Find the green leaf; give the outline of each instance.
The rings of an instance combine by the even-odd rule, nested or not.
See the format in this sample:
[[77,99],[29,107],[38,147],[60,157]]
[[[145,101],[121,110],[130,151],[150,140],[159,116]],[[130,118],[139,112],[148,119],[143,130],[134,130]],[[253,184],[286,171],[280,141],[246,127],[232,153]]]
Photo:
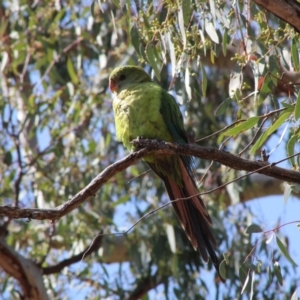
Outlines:
[[239,276],[241,284],[243,284],[245,282],[247,275],[247,270],[244,264],[242,264],[239,269]]
[[226,57],[227,51],[228,38],[228,34],[227,29],[224,29],[223,39],[222,44],[222,49],[224,57]]
[[6,151],[4,154],[3,161],[3,163],[7,165],[8,166],[10,166],[12,162],[12,155],[10,151]]
[[279,248],[283,254],[293,265],[297,267],[297,265],[291,257],[290,254],[289,254],[287,249],[280,239],[277,237],[276,236],[276,241]]
[[223,259],[219,266],[219,270],[220,274],[223,279],[226,279],[226,261],[224,260]]
[[259,226],[255,224],[251,224],[250,227],[249,225],[245,232],[248,234],[252,233],[256,233],[263,232],[263,231],[260,226]]
[[273,83],[272,79],[269,77],[272,77],[267,75],[264,77],[264,81],[262,86],[259,92],[258,104],[261,104],[271,92],[274,86]]
[[283,112],[270,128],[267,130],[268,134],[269,135],[270,135],[280,127],[287,119],[290,115],[292,113],[288,112]]
[[[296,134],[292,135],[292,136],[287,143],[287,155],[290,156],[294,154],[295,146],[296,143],[298,139],[298,136]],[[295,157],[291,157],[290,159],[290,163],[292,164],[293,167],[295,164]]]
[[261,271],[262,261],[260,260],[258,260],[257,269],[257,273],[261,273]]
[[222,134],[229,136],[236,135],[242,132],[254,127],[258,122],[260,119],[260,117],[256,116],[257,117],[252,117],[245,121],[240,124],[239,124],[233,128],[230,128]]
[[281,272],[281,269],[279,263],[276,261],[274,264],[274,272],[277,278],[280,285],[282,286],[283,284],[283,280]]
[[268,136],[268,131],[264,131],[266,132],[263,132],[256,142],[253,146],[250,151],[250,155],[256,154],[254,153],[263,145],[266,140]]
[[202,63],[200,63],[202,78],[202,82],[201,87],[202,85],[202,94],[204,98],[206,97],[207,83],[207,78],[205,69]]
[[293,65],[296,70],[300,69],[299,68],[299,54],[298,43],[296,39],[296,37],[294,37],[292,41],[291,52],[294,65]]
[[72,60],[70,57],[68,57],[67,62],[67,68],[68,72],[73,84],[77,85],[79,81],[79,80],[76,73]]
[[136,25],[133,25],[130,32],[131,42],[135,49],[138,54],[140,54],[140,36],[139,31]]
[[295,106],[288,103],[282,101],[281,104],[285,109],[286,107],[286,111],[294,111],[295,108],[293,107]]
[[297,98],[295,109],[295,120],[298,120],[300,117],[300,93],[299,91]]
[[113,0],[114,5],[118,8],[120,7],[120,0]]
[[155,74],[159,81],[160,81],[160,73],[157,62],[157,59],[155,55],[156,52],[154,48],[156,47],[152,44],[150,42],[147,46],[146,50],[147,56],[149,63],[153,69],[155,73]]
[[183,18],[185,26],[188,26],[189,23],[191,18],[192,7],[191,0],[186,0],[182,1],[182,8]]
[[224,114],[226,110],[229,106],[231,104],[232,100],[231,98],[228,98],[220,104],[215,111],[215,116],[219,116]]

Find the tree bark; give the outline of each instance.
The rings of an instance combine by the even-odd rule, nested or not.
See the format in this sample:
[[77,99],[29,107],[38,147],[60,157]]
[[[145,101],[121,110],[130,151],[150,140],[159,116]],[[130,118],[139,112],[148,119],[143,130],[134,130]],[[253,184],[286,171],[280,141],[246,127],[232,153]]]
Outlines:
[[253,0],[253,2],[264,8],[285,22],[289,24],[294,27],[296,31],[300,33],[300,5],[297,1],[291,0]]

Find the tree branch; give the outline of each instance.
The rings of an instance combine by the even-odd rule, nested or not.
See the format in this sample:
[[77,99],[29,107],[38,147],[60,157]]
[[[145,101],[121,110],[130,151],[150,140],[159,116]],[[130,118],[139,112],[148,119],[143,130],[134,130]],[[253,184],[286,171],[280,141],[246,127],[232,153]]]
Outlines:
[[11,247],[7,245],[4,239],[0,238],[0,265],[6,273],[18,280],[22,288],[23,294],[23,299],[42,300],[49,300],[43,281],[42,273],[40,269],[33,261],[22,256]]
[[163,275],[163,276],[158,274],[158,272],[156,272],[156,274],[152,276],[151,275],[147,276],[149,277],[143,278],[138,282],[137,286],[130,294],[126,299],[129,300],[136,300],[140,299],[151,290],[161,284],[168,281],[169,277],[172,275],[171,272],[166,272],[168,273]]
[[253,0],[253,2],[259,5],[278,17],[280,19],[294,27],[297,32],[300,32],[300,5],[297,1],[291,0]]
[[0,206],[0,216],[7,216],[15,218],[24,218],[44,220],[44,219],[57,220],[70,212],[76,208],[89,198],[94,196],[99,189],[114,175],[124,170],[128,167],[133,164],[146,155],[152,154],[157,155],[169,155],[176,154],[193,156],[208,160],[214,161],[236,170],[242,170],[251,172],[255,172],[284,181],[300,184],[300,172],[288,170],[274,165],[280,162],[271,163],[260,161],[253,161],[241,158],[224,151],[219,150],[211,147],[203,147],[196,144],[184,144],[180,145],[167,142],[159,142],[155,140],[138,139],[133,141],[136,146],[143,147],[147,147],[130,154],[124,158],[108,167],[104,170],[87,186],[68,201],[61,205],[53,209],[35,209],[4,206]]
[[42,268],[43,275],[47,275],[61,272],[64,268],[82,260],[83,258],[88,256],[99,249],[102,245],[102,235],[98,236],[93,240],[92,245],[80,253],[62,261],[56,265]]

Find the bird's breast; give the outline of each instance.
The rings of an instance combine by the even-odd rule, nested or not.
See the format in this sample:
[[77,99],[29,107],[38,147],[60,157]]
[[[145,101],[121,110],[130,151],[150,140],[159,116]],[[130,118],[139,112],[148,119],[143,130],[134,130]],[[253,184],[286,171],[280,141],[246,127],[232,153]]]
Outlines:
[[113,100],[113,107],[115,115],[116,132],[118,140],[122,141],[126,148],[132,151],[131,141],[139,136],[146,138],[158,139],[172,141],[173,139],[170,134],[160,112],[161,100],[159,90],[146,85],[139,86],[141,87],[124,90]]

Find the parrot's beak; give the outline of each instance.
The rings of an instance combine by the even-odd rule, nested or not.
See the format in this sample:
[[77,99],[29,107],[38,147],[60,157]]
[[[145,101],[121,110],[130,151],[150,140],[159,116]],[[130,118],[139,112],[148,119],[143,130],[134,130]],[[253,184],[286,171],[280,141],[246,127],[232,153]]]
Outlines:
[[118,92],[117,91],[117,85],[114,80],[110,79],[109,86],[110,90],[114,93]]

